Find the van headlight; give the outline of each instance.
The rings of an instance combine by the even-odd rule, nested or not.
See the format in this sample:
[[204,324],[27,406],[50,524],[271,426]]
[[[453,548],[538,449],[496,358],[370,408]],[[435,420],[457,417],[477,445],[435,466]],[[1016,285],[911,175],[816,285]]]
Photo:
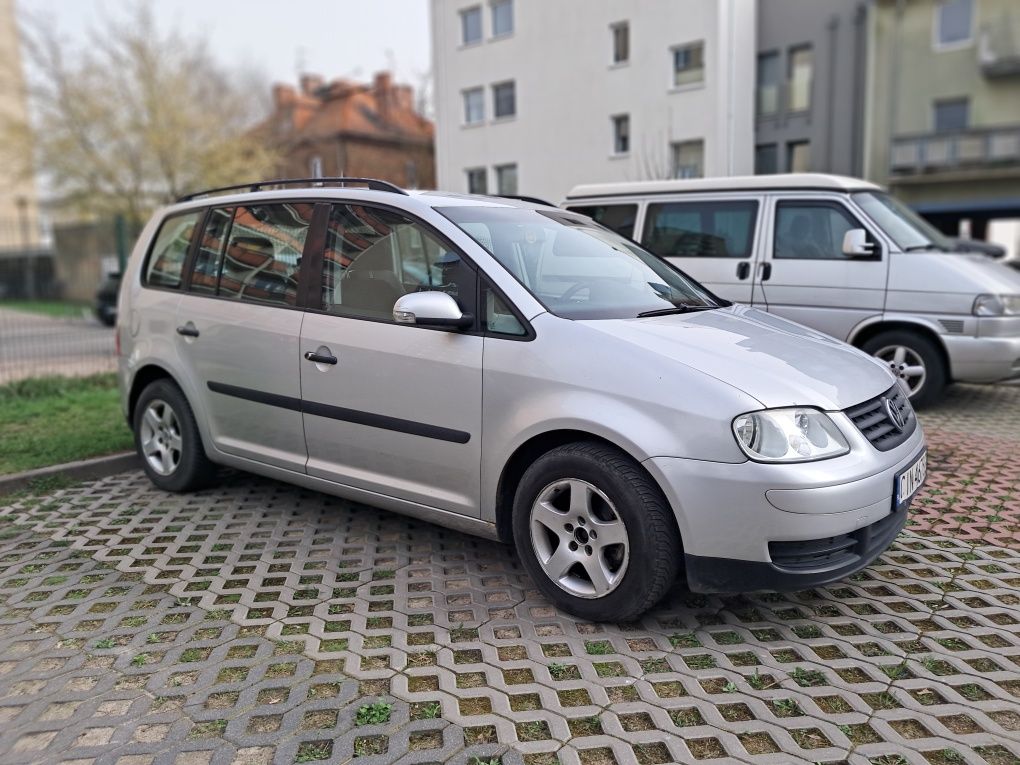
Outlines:
[[1007,295],[981,294],[975,299],[972,310],[973,314],[977,316],[1015,316],[1020,315],[1020,295]]
[[804,462],[840,456],[849,452],[849,444],[832,419],[820,410],[801,407],[764,410],[740,415],[733,420],[732,427],[737,443],[745,454],[753,460],[768,462]]

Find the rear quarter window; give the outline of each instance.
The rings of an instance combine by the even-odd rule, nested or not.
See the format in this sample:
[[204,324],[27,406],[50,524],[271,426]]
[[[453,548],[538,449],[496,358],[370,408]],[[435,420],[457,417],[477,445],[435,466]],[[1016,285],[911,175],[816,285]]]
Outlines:
[[202,211],[195,211],[167,217],[162,223],[151,248],[146,263],[145,274],[143,282],[146,286],[167,289],[180,289],[183,279],[183,270],[188,251],[200,216]]
[[646,215],[642,245],[661,257],[692,257],[749,258],[752,250],[759,202],[751,200],[676,202],[650,204]]

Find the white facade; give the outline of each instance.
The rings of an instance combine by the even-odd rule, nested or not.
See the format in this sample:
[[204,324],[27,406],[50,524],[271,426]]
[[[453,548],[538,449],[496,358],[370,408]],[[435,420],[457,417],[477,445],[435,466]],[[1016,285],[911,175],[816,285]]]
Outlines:
[[[753,173],[756,0],[432,0],[432,33],[436,102],[436,152],[438,188],[451,191],[469,192],[469,170],[477,185],[483,172],[488,193],[512,192],[513,188],[498,188],[497,167],[516,166],[516,193],[558,201],[576,184],[661,179],[698,173],[707,176]],[[504,112],[509,102],[508,88],[492,88],[513,81],[514,116],[495,117],[496,95]],[[627,117],[629,140],[622,143],[614,132],[614,117]],[[628,25],[626,60],[614,64],[621,51],[618,24]],[[508,10],[512,11],[512,32],[494,37],[493,22],[505,29]],[[478,122],[466,124],[469,114],[478,120],[478,87],[482,89],[483,114]],[[514,174],[504,169],[500,174],[508,183]],[[479,31],[481,41],[464,43]]]

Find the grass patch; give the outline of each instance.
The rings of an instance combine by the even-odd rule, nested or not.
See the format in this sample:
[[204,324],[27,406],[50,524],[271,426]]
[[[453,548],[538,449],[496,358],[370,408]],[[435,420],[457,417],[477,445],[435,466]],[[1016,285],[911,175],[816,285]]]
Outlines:
[[0,454],[0,475],[113,453],[130,449],[132,445],[132,436],[121,413],[115,377],[112,373],[81,378],[48,377],[20,381],[0,386],[0,441],[5,445]]
[[91,306],[86,303],[50,300],[5,300],[0,302],[0,308],[48,316],[55,318],[81,318],[91,312]]

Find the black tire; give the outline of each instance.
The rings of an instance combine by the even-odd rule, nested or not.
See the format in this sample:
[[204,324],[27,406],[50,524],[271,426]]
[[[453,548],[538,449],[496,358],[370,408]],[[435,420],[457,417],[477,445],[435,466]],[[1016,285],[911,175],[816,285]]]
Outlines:
[[[659,488],[638,463],[618,449],[598,442],[577,442],[556,448],[537,459],[525,472],[517,488],[513,509],[513,528],[516,547],[523,565],[539,588],[558,608],[587,620],[625,622],[635,619],[657,603],[674,583],[681,567],[682,545],[673,513]],[[576,478],[593,486],[611,501],[617,517],[624,523],[629,541],[629,560],[615,589],[600,597],[585,597],[568,592],[546,573],[535,549],[531,532],[531,509],[542,491],[559,481]],[[555,550],[562,543],[557,538]]]
[[[206,455],[192,409],[183,393],[174,382],[168,379],[160,379],[149,384],[141,393],[136,404],[133,417],[133,425],[136,448],[141,459],[143,468],[152,483],[158,488],[173,492],[185,492],[205,487],[212,483],[215,477],[215,466]],[[143,418],[152,402],[162,402],[171,409],[177,423],[180,437],[179,459],[170,473],[162,474],[151,465],[143,450]]]
[[[903,345],[919,357],[925,368],[925,378],[919,389],[910,398],[911,403],[917,410],[938,402],[948,381],[948,372],[940,350],[933,341],[921,334],[907,330],[886,330],[869,339],[861,346],[862,350],[876,357],[884,349]],[[893,369],[894,374],[898,374],[897,370]]]

